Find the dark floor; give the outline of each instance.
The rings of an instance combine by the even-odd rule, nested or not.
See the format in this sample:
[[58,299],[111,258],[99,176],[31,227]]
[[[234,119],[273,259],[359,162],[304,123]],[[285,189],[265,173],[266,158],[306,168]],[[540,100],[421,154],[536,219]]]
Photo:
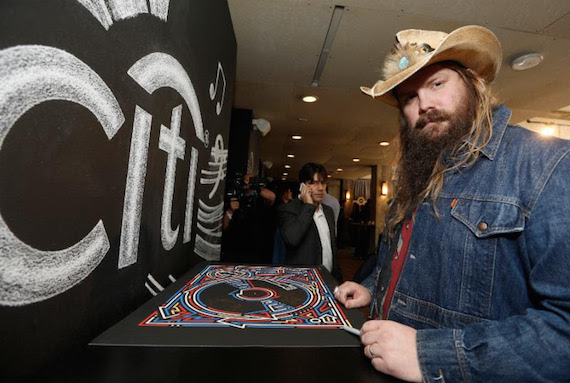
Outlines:
[[338,249],[338,258],[342,273],[345,281],[352,280],[357,271],[365,260],[355,258],[355,248],[351,246],[346,246]]
[[[355,248],[351,246],[345,246],[338,249],[338,257],[344,281],[348,281],[352,280],[355,275],[364,262],[364,259],[359,259],[355,257]],[[364,307],[359,309],[365,317],[368,317],[370,311],[368,307]]]

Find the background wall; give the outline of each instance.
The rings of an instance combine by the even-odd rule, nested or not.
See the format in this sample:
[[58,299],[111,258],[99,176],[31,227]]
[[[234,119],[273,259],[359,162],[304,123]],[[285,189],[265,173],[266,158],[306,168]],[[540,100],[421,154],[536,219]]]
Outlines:
[[3,0],[0,6],[0,272],[1,376],[40,374],[45,378],[58,369],[72,368],[74,359],[86,349],[87,343],[200,261],[219,259],[224,182],[235,69],[236,43],[226,1],[148,0],[132,1],[110,0]]

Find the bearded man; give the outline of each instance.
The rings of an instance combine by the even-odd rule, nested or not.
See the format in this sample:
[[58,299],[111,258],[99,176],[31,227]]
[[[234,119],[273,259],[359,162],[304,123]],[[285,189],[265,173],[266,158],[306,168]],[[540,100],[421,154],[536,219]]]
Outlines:
[[466,26],[449,33],[415,30],[400,31],[397,35],[397,44],[386,60],[383,79],[370,88],[362,87],[363,92],[400,109],[400,148],[395,170],[394,193],[375,272],[360,284],[346,281],[335,293],[335,297],[348,308],[371,306],[371,319],[362,326],[361,336],[365,354],[377,370],[411,382],[478,381],[493,382],[568,382],[570,361],[570,208],[570,145],[568,141],[544,137],[508,123],[511,113],[507,107],[497,104],[491,95],[489,85],[498,73],[502,59],[500,43],[492,32],[479,26]]

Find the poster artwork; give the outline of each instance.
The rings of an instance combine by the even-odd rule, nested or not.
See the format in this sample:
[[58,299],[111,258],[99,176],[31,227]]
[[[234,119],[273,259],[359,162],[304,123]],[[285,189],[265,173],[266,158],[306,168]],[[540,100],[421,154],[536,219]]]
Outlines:
[[254,266],[208,265],[155,311],[142,321],[138,326],[193,327],[282,328],[337,328],[344,325],[350,326],[349,321],[339,306],[316,268],[301,268]]

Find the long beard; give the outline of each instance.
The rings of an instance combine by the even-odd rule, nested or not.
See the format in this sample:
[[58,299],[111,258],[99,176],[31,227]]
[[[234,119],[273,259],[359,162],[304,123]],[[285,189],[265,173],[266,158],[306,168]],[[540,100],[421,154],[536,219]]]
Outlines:
[[[463,142],[469,133],[474,120],[475,104],[473,95],[467,94],[459,105],[459,109],[452,115],[444,110],[429,110],[418,119],[414,128],[409,128],[406,123],[401,127],[400,136],[402,147],[402,156],[400,166],[400,185],[396,199],[401,202],[410,201],[412,206],[419,204],[424,198],[425,191],[437,163],[442,160],[442,154],[451,151]],[[448,123],[448,129],[433,137],[423,131],[424,126],[429,122]]]

